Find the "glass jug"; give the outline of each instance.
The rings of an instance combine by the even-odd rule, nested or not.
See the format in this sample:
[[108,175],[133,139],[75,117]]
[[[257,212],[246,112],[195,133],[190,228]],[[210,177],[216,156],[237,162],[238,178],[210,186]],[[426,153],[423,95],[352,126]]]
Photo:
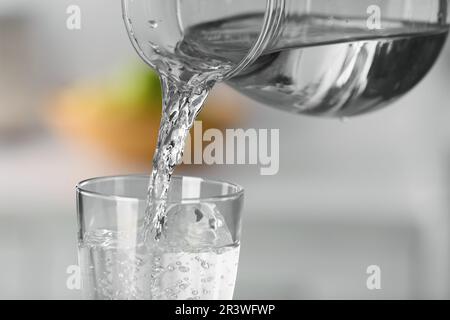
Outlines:
[[161,75],[178,82],[182,82],[190,86],[211,86],[218,81],[225,81],[235,89],[259,102],[296,113],[332,117],[346,117],[365,113],[381,108],[407,92],[423,78],[435,62],[446,40],[449,28],[447,0],[221,0],[123,0],[123,9],[126,26],[134,47],[142,58]]

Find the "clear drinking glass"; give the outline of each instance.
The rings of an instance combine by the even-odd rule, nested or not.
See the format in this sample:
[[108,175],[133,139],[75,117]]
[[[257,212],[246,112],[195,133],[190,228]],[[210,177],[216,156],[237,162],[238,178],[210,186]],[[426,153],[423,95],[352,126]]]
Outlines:
[[142,228],[146,203],[146,193],[149,177],[144,175],[95,178],[81,182],[76,187],[77,200],[79,256],[82,278],[82,290],[86,299],[232,299],[238,264],[241,226],[241,211],[243,203],[243,188],[227,182],[209,181],[200,178],[173,176],[168,201],[167,231],[159,241],[152,240],[142,241]]

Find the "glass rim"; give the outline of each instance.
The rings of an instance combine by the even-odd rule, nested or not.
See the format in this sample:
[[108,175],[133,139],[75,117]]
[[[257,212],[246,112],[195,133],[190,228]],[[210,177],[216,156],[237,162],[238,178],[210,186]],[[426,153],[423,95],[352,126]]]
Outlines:
[[[145,178],[149,181],[151,175],[143,174],[130,174],[128,175],[120,175],[102,176],[90,178],[80,181],[76,186],[76,192],[80,194],[105,200],[118,201],[147,201],[147,197],[131,196],[122,196],[87,190],[85,187],[87,184],[104,181],[120,179]],[[236,199],[244,194],[244,188],[237,184],[222,180],[208,179],[193,176],[177,175],[173,175],[171,180],[180,180],[184,178],[191,179],[196,179],[206,183],[216,183],[224,185],[227,185],[236,189],[236,191],[221,195],[201,197],[183,198],[178,201],[168,200],[166,204],[171,204],[208,202],[226,201]],[[161,201],[162,200],[158,200],[157,203]]]

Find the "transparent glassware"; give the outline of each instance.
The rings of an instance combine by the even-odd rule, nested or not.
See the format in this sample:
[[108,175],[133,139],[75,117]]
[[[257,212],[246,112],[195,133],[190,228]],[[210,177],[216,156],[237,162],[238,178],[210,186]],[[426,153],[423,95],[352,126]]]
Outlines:
[[226,81],[237,90],[258,101],[274,107],[301,114],[330,117],[344,117],[366,113],[384,107],[410,90],[422,80],[437,59],[447,37],[449,27],[448,10],[448,0],[196,0],[122,0],[125,23],[134,46],[141,57],[162,76],[199,86],[218,81]]
[[232,299],[237,271],[241,230],[241,211],[243,203],[243,188],[226,182],[210,181],[199,178],[177,176],[172,178],[168,207],[167,231],[159,241],[148,240],[144,243],[141,236],[146,202],[146,192],[149,176],[142,175],[96,178],[80,182],[76,187],[78,222],[79,261],[81,269],[83,297],[90,299]]

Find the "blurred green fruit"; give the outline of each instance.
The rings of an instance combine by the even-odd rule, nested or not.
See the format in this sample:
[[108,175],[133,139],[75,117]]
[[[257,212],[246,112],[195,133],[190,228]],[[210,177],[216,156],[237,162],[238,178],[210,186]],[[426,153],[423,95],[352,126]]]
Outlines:
[[114,76],[110,81],[110,85],[108,85],[108,89],[110,96],[114,101],[115,105],[120,108],[126,108],[130,113],[139,112],[160,112],[161,106],[161,89],[159,77],[152,69],[145,65],[137,64],[125,68]]

